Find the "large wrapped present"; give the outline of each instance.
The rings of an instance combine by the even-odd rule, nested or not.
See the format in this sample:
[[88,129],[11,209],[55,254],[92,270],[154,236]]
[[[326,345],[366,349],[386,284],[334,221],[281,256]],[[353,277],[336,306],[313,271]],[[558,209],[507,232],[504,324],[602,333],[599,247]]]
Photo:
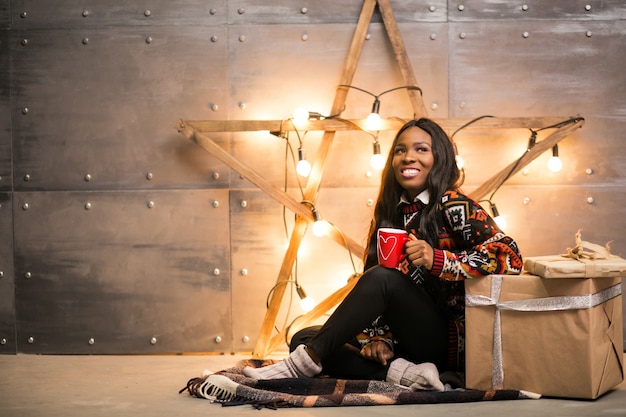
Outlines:
[[524,266],[525,270],[532,274],[547,278],[583,278],[588,277],[592,278],[603,277],[621,277],[626,276],[626,260],[610,253],[610,248],[609,244],[602,246],[582,240],[580,230],[575,234],[576,245],[572,248],[568,248],[566,254],[558,255],[529,257],[524,259]]
[[546,396],[594,399],[622,382],[624,378],[621,279],[617,277],[584,279],[546,279],[533,275],[493,275],[478,279],[465,281],[466,295],[466,387],[483,390],[496,389],[517,389],[529,391]]

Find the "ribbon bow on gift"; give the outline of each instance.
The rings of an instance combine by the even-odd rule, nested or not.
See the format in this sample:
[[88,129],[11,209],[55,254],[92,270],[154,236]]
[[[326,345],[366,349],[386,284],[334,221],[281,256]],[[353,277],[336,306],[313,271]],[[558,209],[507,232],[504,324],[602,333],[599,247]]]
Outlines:
[[608,259],[614,256],[610,252],[610,241],[603,247],[599,245],[584,241],[581,238],[581,230],[578,230],[575,236],[576,246],[573,248],[567,248],[567,253],[561,256],[583,261],[586,259],[592,260],[597,259]]

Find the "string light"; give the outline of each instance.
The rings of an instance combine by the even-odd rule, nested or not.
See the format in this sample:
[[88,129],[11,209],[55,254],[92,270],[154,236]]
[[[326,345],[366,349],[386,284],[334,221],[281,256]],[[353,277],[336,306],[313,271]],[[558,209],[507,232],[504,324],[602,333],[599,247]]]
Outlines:
[[507,226],[507,223],[505,217],[501,215],[500,214],[494,202],[489,201],[490,207],[492,214],[494,220],[500,229],[504,230]]
[[385,159],[381,153],[380,143],[376,140],[375,140],[373,144],[373,154],[370,160],[370,164],[374,169],[378,170],[382,170],[384,167],[386,162]]
[[311,167],[310,163],[306,160],[305,156],[305,152],[303,148],[299,148],[298,151],[298,155],[299,159],[297,164],[296,166],[296,170],[299,175],[303,177],[308,177],[310,174],[312,168]]
[[303,288],[298,284],[296,284],[296,291],[300,299],[300,305],[303,311],[305,312],[309,312],[314,308],[316,304],[315,300],[311,297],[307,295]]
[[549,158],[548,163],[548,168],[550,171],[555,173],[561,171],[561,170],[563,166],[561,159],[559,158],[558,151],[558,145],[554,145],[552,149],[552,156]]

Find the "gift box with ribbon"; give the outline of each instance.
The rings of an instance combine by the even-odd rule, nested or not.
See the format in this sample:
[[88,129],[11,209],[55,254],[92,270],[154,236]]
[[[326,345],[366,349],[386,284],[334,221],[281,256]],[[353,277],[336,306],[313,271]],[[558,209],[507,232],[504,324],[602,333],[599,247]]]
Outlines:
[[617,277],[582,279],[547,279],[534,275],[493,275],[478,279],[466,280],[466,383],[468,388],[485,390],[494,389],[519,389],[533,392],[546,396],[588,399],[597,398],[624,380],[621,278]]
[[567,253],[560,255],[556,255],[529,257],[525,258],[524,263],[524,269],[530,273],[536,275],[546,278],[587,278],[610,277],[621,277],[626,276],[626,260],[610,253],[610,247],[609,243],[603,246],[582,240],[580,229],[575,236],[575,247],[567,249]]

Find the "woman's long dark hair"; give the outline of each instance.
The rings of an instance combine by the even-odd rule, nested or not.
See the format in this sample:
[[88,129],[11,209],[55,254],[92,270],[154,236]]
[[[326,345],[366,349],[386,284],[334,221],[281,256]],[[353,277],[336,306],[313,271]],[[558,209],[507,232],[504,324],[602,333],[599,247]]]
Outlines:
[[425,118],[412,120],[403,125],[396,135],[391,147],[382,176],[379,194],[374,212],[374,217],[370,226],[365,262],[365,270],[377,263],[376,244],[376,230],[381,227],[390,227],[403,228],[402,217],[397,207],[404,190],[396,180],[392,166],[394,151],[398,138],[408,128],[417,127],[423,130],[431,136],[434,164],[428,176],[426,186],[429,192],[430,199],[429,203],[423,210],[420,220],[421,239],[425,240],[434,248],[438,248],[438,227],[437,214],[442,197],[445,192],[451,190],[457,190],[463,182],[463,176],[456,164],[456,153],[453,143],[443,129],[432,120]]

